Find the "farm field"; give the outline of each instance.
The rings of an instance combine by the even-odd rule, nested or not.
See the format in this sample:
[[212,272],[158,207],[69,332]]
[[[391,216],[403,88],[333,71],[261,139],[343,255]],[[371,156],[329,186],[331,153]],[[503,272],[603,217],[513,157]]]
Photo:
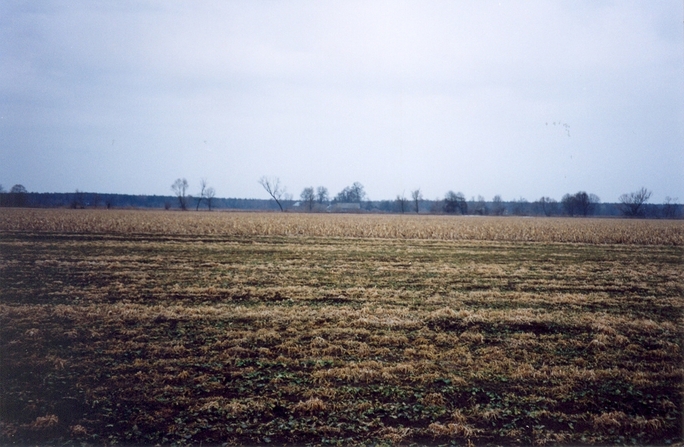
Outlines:
[[249,445],[393,444],[442,445],[674,444],[682,442],[684,268],[684,222],[607,219],[549,219],[305,214],[0,209],[0,444]]

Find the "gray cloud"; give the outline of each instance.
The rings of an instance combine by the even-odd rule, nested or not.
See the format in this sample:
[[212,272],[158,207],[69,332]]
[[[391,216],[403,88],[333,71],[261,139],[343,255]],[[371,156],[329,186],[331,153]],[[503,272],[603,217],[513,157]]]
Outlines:
[[4,3],[0,7],[0,183],[22,183],[31,191],[81,190],[167,194],[174,178],[184,176],[197,186],[200,177],[206,177],[220,196],[264,197],[256,180],[263,175],[278,175],[295,196],[307,185],[326,185],[333,193],[356,180],[363,182],[372,198],[389,198],[420,185],[428,197],[442,196],[449,189],[464,191],[467,196],[503,194],[504,198],[555,196],[584,189],[608,201],[643,185],[655,190],[655,201],[666,195],[684,197],[684,132],[682,8],[680,2],[428,2],[122,2],[114,3],[76,2]]

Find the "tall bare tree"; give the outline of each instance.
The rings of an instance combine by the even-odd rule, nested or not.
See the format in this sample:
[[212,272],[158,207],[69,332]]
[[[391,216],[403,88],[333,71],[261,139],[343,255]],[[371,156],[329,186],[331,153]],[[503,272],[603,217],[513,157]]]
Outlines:
[[349,203],[360,203],[365,199],[366,195],[363,185],[358,182],[356,182],[352,185],[344,188],[335,198],[336,202]]
[[497,215],[495,216],[500,216],[504,214],[506,209],[502,199],[500,195],[496,194],[493,198],[492,203],[492,214]]
[[305,203],[307,207],[309,212],[311,212],[316,201],[316,195],[313,187],[305,187],[300,196],[301,200]]
[[408,200],[403,193],[401,195],[397,195],[395,202],[396,202],[398,210],[403,214],[407,210],[408,206]]
[[420,188],[417,188],[411,192],[411,197],[413,201],[414,207],[414,211],[419,214],[419,209],[420,201],[422,201],[423,197]]
[[281,202],[285,196],[286,192],[285,188],[281,186],[279,178],[275,177],[269,177],[263,176],[258,182],[266,191],[276,202],[282,212],[285,212]]
[[86,204],[86,202],[85,193],[76,189],[76,190],[73,196],[73,200],[71,202],[71,208],[76,209],[81,209],[85,208]]
[[470,212],[471,214],[480,215],[488,215],[488,210],[484,196],[478,195],[477,199],[473,198],[471,199]]
[[566,214],[570,216],[574,216],[577,212],[577,208],[576,203],[575,196],[570,194],[566,194],[562,197],[561,202],[562,206]]
[[529,206],[529,202],[523,197],[518,198],[520,199],[514,200],[513,199],[513,204],[512,211],[514,215],[519,216],[527,215]]
[[366,200],[366,193],[363,185],[359,182],[354,182],[351,187],[351,191],[353,196],[357,198],[358,199],[353,201],[355,201],[362,202],[365,198]]
[[464,196],[462,192],[454,193],[453,191],[449,191],[445,196],[444,201],[444,211],[447,213],[459,213],[463,215],[467,214],[468,210],[468,206]]
[[556,200],[552,198],[548,197],[541,197],[535,204],[539,212],[547,217],[557,213],[558,204]]
[[636,191],[626,194],[622,194],[619,198],[620,204],[620,208],[624,215],[631,217],[644,216],[644,205],[649,199],[652,194],[652,192],[643,187]]
[[590,214],[594,214],[597,208],[600,203],[600,198],[595,194],[592,193],[588,195],[588,203],[583,210],[585,216]]
[[316,192],[316,198],[319,204],[321,204],[326,203],[329,199],[329,195],[328,190],[327,188],[323,186],[318,186]]
[[205,197],[207,186],[207,182],[205,178],[200,179],[200,192],[199,196],[197,200],[196,210],[197,212],[202,201]]
[[562,199],[561,203],[566,213],[571,216],[578,215],[586,216],[593,213],[595,207],[600,201],[599,197],[594,194],[588,194],[582,190],[573,195],[565,194]]
[[9,202],[10,206],[18,207],[22,207],[26,205],[27,201],[28,191],[23,185],[19,184],[15,184],[9,191]]
[[665,201],[663,205],[663,216],[666,218],[675,218],[677,214],[678,204],[677,205],[678,198],[673,198],[669,196],[665,196]]
[[171,188],[174,193],[179,201],[179,205],[182,210],[187,210],[187,190],[189,186],[188,181],[184,178],[179,178],[172,184]]
[[205,199],[207,203],[209,211],[211,212],[213,199],[215,198],[216,193],[214,188],[212,187],[208,187],[205,192]]

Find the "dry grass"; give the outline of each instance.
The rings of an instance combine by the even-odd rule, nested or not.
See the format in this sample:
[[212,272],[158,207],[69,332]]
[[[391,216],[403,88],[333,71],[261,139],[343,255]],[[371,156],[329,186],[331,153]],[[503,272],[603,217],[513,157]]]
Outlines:
[[[641,232],[651,224],[681,235],[678,223],[573,220],[491,219],[491,225],[558,225],[558,234],[572,234],[571,225],[623,226],[628,244],[520,243],[510,234],[506,240],[453,240],[435,236],[438,224],[468,227],[470,219],[363,216],[306,216],[212,213],[101,212],[12,210],[1,215],[0,257],[0,443],[6,444],[287,444],[419,444],[522,445],[614,443],[660,444],[682,442],[682,315],[684,288],[681,243],[648,245]],[[391,237],[391,227],[407,224],[434,228],[426,239]],[[344,238],[334,231],[374,232],[384,221],[385,236]],[[282,234],[289,221],[291,228],[308,228],[303,235]],[[327,227],[328,236],[313,234],[315,222]],[[597,234],[585,228],[580,240],[592,240]],[[199,235],[190,234],[194,218]]]
[[127,235],[154,234],[204,236],[286,236],[453,240],[540,242],[564,242],[599,244],[669,245],[684,246],[684,221],[667,220],[585,219],[548,218],[423,216],[403,215],[344,215],[277,213],[241,213],[225,212],[205,213],[157,211],[33,209],[20,209],[0,208],[0,231]]

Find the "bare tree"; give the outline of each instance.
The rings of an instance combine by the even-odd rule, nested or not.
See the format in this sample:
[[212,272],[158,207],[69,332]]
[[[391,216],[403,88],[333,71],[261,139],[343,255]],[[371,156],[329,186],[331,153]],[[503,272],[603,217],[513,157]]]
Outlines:
[[599,197],[594,194],[588,194],[582,190],[573,195],[565,194],[562,199],[561,203],[566,213],[571,216],[578,215],[586,216],[593,213],[595,207],[600,201]]
[[557,213],[558,204],[556,200],[549,197],[541,197],[535,204],[538,209],[538,212],[548,217],[552,215]]
[[187,210],[187,190],[189,186],[188,182],[185,178],[181,179],[179,178],[172,184],[171,188],[179,201],[179,205],[182,210]]
[[570,194],[566,194],[562,197],[561,202],[562,206],[566,214],[570,216],[574,216],[577,212],[577,208],[574,196]]
[[595,194],[591,193],[590,195],[589,193],[588,199],[589,203],[587,209],[586,207],[586,212],[585,216],[588,214],[593,214],[596,210],[601,201],[599,197]]
[[505,206],[500,195],[496,195],[493,197],[492,204],[492,214],[499,216],[503,215],[505,212]]
[[487,215],[489,210],[488,209],[484,197],[479,194],[476,201],[474,198],[471,200],[470,213],[477,215]]
[[266,191],[276,202],[282,212],[284,212],[281,202],[286,194],[285,188],[281,186],[279,178],[275,177],[271,178],[269,177],[263,176],[258,182]]
[[363,185],[356,181],[353,185],[346,187],[336,196],[335,200],[339,202],[348,203],[359,203],[363,201],[366,196]]
[[198,198],[197,201],[196,211],[198,211],[201,203],[205,196],[207,186],[207,182],[205,178],[200,179],[200,193]]
[[353,194],[353,196],[357,198],[358,199],[354,201],[362,202],[365,198],[366,200],[366,193],[363,185],[359,182],[354,182],[351,187],[351,190]]
[[214,187],[210,187],[206,189],[205,194],[205,199],[207,203],[209,211],[211,212],[213,199],[215,198],[216,193]]
[[329,195],[328,190],[327,188],[323,186],[319,186],[316,191],[316,198],[319,204],[321,204],[326,203],[329,199]]
[[517,216],[521,216],[526,215],[528,214],[529,202],[523,197],[521,197],[517,200],[513,200],[513,214]]
[[417,188],[411,192],[411,197],[413,201],[414,205],[414,211],[419,214],[419,208],[420,202],[423,198],[420,188]]
[[307,207],[309,212],[311,212],[316,201],[316,195],[313,187],[305,187],[300,196],[301,200],[305,203]]
[[8,197],[10,206],[18,207],[22,207],[26,205],[28,192],[24,186],[20,184],[16,184],[9,190]]
[[663,207],[663,216],[670,219],[675,218],[677,214],[677,210],[679,205],[677,204],[678,198],[672,198],[666,195],[665,200]]
[[624,215],[631,217],[644,216],[644,205],[649,199],[652,193],[652,192],[643,187],[636,191],[626,194],[622,194],[619,198],[620,204],[620,208]]
[[85,193],[77,189],[74,194],[73,199],[71,203],[71,208],[76,209],[81,209],[85,208]]
[[464,196],[462,192],[456,193],[450,191],[445,195],[444,204],[444,211],[447,213],[458,213],[465,215],[468,211],[468,206]]
[[433,214],[439,214],[444,212],[444,200],[443,200],[438,197],[431,201],[430,206],[429,212]]
[[405,213],[406,210],[408,206],[408,199],[404,196],[403,192],[401,195],[397,195],[395,202],[396,202],[397,206],[397,207],[402,214]]

